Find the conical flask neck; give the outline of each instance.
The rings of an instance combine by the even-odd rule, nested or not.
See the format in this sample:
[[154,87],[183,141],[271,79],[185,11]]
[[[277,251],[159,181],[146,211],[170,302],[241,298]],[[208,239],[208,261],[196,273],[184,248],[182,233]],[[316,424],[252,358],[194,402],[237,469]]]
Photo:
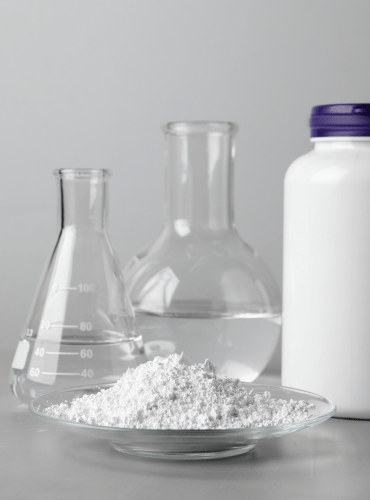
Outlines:
[[207,230],[214,231],[227,230],[234,226],[233,189],[234,144],[236,129],[236,125],[225,122],[189,122],[185,123],[170,123],[164,127],[165,135],[166,193],[166,226],[182,237],[191,232]]
[[61,228],[72,226],[94,230],[102,230],[106,227],[107,204],[107,180],[109,173],[107,170],[78,169],[62,169],[55,172],[57,178],[60,201],[59,206],[59,217]]

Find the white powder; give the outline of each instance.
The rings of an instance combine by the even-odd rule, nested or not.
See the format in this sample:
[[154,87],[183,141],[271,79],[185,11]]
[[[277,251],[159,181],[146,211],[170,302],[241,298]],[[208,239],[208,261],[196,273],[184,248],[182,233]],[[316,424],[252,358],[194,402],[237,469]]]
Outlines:
[[305,401],[273,399],[270,393],[256,394],[253,390],[249,391],[240,380],[215,375],[215,366],[208,359],[202,364],[188,366],[181,355],[174,354],[166,358],[158,357],[133,369],[128,369],[119,381],[110,388],[91,395],[87,395],[74,399],[71,404],[64,403],[50,407],[43,412],[52,417],[62,418],[69,421],[105,426],[145,429],[223,429],[272,426],[305,420],[313,414],[314,406]]

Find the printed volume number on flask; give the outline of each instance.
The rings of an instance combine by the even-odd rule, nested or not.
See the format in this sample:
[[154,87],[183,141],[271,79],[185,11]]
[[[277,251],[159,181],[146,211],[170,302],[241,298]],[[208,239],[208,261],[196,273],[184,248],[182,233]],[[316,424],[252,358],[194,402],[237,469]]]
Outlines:
[[[65,354],[74,355],[78,355],[82,358],[90,358],[90,360],[93,356],[93,350],[91,349],[82,349],[78,352],[74,352],[64,353]],[[40,357],[44,357],[45,355],[52,354],[64,354],[59,352],[58,353],[51,351],[46,351],[44,347],[37,347],[34,352],[34,355]]]
[[[70,370],[67,367],[75,366],[73,359],[78,358],[87,362],[91,361],[94,356],[94,348],[89,348],[75,349],[71,346],[64,346],[62,351],[57,349],[54,344],[42,343],[36,343],[33,353],[27,377],[32,380],[49,385],[54,383],[57,377],[73,377],[94,378],[94,369],[87,367],[81,367],[80,371]],[[62,366],[58,363],[62,360]]]
[[52,291],[54,292],[63,291],[77,291],[83,293],[88,293],[95,292],[95,285],[90,283],[81,283],[76,286],[68,287],[64,287],[60,285],[57,283],[53,283],[52,287]]
[[42,320],[41,323],[40,328],[43,329],[47,330],[51,328],[65,328],[78,329],[81,331],[91,331],[92,329],[92,323],[90,322],[80,322],[79,324],[75,325],[67,325],[59,323],[52,323],[48,320]]
[[70,376],[80,376],[86,378],[93,378],[94,374],[94,373],[93,369],[85,369],[81,371],[83,372],[68,373],[62,372],[51,372],[43,371],[38,367],[31,367],[29,371],[30,378],[36,379],[40,376],[47,375]]

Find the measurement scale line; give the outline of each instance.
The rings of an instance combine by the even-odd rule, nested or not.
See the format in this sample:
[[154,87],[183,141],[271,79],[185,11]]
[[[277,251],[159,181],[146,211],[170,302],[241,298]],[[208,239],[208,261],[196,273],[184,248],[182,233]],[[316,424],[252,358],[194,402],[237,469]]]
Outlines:
[[69,328],[78,328],[78,325],[70,325],[54,324],[50,324],[51,327]]
[[69,352],[55,352],[47,351],[44,353],[48,354],[65,355],[79,355],[79,353],[75,352],[67,353]]
[[66,375],[73,376],[80,375],[80,373],[68,373],[52,372],[41,372],[43,376],[44,375]]
[[58,287],[57,290],[76,290],[79,288],[77,287]]

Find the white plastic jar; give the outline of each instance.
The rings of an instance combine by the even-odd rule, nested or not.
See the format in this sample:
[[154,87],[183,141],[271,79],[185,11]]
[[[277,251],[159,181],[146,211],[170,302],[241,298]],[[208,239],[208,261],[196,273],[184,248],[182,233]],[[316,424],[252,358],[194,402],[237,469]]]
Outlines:
[[294,161],[288,170],[285,179],[284,206],[284,247],[282,385],[304,389],[332,399],[337,406],[337,417],[370,419],[370,103],[314,106],[311,116],[311,134],[314,150]]

